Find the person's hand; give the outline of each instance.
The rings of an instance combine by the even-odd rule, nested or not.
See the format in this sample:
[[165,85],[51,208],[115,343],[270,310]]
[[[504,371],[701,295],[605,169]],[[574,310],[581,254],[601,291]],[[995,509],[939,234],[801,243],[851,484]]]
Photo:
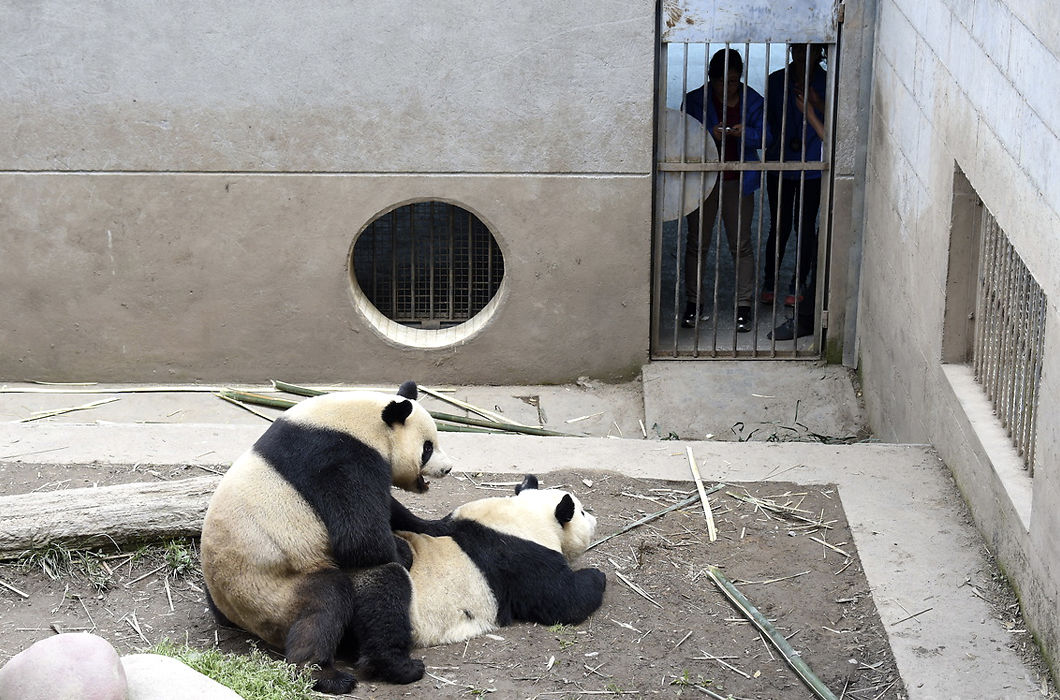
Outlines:
[[743,132],[743,124],[737,124],[727,127],[719,123],[713,128],[712,133],[716,141],[721,142],[726,136],[734,138],[740,138]]

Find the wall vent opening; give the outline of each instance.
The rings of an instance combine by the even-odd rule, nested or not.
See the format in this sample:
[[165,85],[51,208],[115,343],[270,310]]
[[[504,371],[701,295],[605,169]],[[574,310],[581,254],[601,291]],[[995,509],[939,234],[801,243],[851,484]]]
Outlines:
[[479,329],[493,312],[504,278],[504,260],[498,243],[489,229],[475,214],[455,204],[432,200],[405,204],[378,216],[359,233],[352,246],[350,264],[355,299],[358,306],[378,329],[393,340],[411,345],[434,347],[458,342]]

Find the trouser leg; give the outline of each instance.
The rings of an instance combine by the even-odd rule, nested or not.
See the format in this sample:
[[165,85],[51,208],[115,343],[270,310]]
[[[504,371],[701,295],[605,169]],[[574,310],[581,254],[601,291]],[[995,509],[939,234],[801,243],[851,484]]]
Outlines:
[[734,290],[737,306],[751,306],[754,297],[755,271],[754,253],[751,238],[751,221],[754,209],[753,194],[743,195],[737,181],[731,190],[723,195],[722,217],[730,252],[733,258],[735,273]]
[[703,203],[701,208],[689,214],[686,218],[687,227],[684,272],[684,279],[686,298],[686,305],[694,305],[701,309],[707,306],[704,302],[707,291],[701,289],[701,280],[710,246],[713,229],[718,210],[719,196],[718,192],[722,185],[720,180]]

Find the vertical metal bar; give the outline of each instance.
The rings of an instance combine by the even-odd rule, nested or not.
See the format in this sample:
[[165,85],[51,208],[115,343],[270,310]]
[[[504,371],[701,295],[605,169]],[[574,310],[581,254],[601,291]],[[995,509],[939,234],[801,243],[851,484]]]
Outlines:
[[1039,288],[1036,316],[1034,325],[1036,329],[1036,336],[1034,354],[1034,360],[1031,367],[1033,384],[1031,403],[1034,413],[1033,418],[1029,421],[1028,444],[1026,462],[1028,466],[1028,470],[1033,476],[1038,416],[1038,401],[1040,394],[1040,381],[1044,356],[1047,304],[1043,293]]
[[1019,282],[1016,298],[1015,351],[1015,371],[1012,378],[1012,398],[1013,426],[1012,432],[1019,454],[1023,455],[1022,433],[1026,416],[1025,401],[1026,377],[1027,379],[1028,333],[1027,320],[1029,316],[1027,306],[1031,301],[1030,296],[1029,271],[1021,259]]
[[[824,135],[822,139],[821,162],[822,163],[819,214],[817,259],[815,277],[815,307],[814,311],[815,325],[814,343],[823,352],[824,333],[822,321],[826,302],[826,286],[830,266],[831,232],[832,190],[835,174],[834,162],[836,82],[838,78],[838,44],[828,44],[826,59],[827,66],[824,101],[825,110],[823,116]],[[841,329],[835,329],[835,337],[841,337]],[[824,169],[826,162],[828,167]]]
[[[702,279],[703,265],[705,256],[703,244],[704,240],[704,224],[705,214],[703,206],[704,202],[702,198],[698,203],[697,228],[696,234],[697,238],[695,293],[695,298],[691,300],[694,305],[694,317],[692,333],[692,357],[699,357],[700,321],[703,310]],[[708,78],[708,68],[710,48],[709,43],[704,43],[703,94],[701,121],[705,130],[711,96]],[[683,90],[687,95],[688,44],[685,44],[685,62],[683,68]],[[701,193],[705,192],[705,187],[701,179]],[[684,193],[684,184],[682,180],[682,197]],[[686,306],[689,301],[686,297]],[[689,271],[685,270],[686,276]]]
[[[734,268],[734,307],[733,323],[734,327],[733,338],[733,357],[738,354],[740,337],[737,325],[737,319],[739,306],[740,272],[740,249],[745,242],[743,232],[743,183],[745,175],[745,171],[738,171],[736,181],[737,196],[738,205],[735,237],[736,243],[735,250],[730,250]],[[744,42],[744,69],[741,76],[740,113],[741,132],[738,146],[739,162],[745,165],[746,141],[747,105],[747,83],[750,67],[750,59],[749,42]],[[752,322],[754,308],[752,304]]]
[[471,316],[471,310],[475,302],[475,240],[473,226],[472,215],[467,218],[467,315]]
[[798,321],[800,313],[800,296],[803,296],[803,283],[801,272],[804,257],[803,242],[806,233],[803,226],[805,205],[805,196],[807,137],[808,130],[812,128],[806,115],[806,98],[811,87],[810,60],[810,45],[804,43],[805,51],[802,69],[802,83],[803,105],[802,116],[798,121],[798,135],[800,143],[799,160],[804,167],[799,171],[798,194],[798,207],[794,215],[796,239],[795,252],[795,268],[793,289],[794,301],[792,308],[794,333],[793,344],[795,354],[799,355],[798,340]]
[[491,281],[493,277],[493,269],[494,265],[493,252],[493,247],[487,240],[486,251],[486,271],[485,284],[487,292],[488,292]]
[[1001,350],[1002,361],[998,381],[998,393],[997,410],[1003,426],[1011,436],[1010,379],[1013,373],[1014,345],[1013,331],[1014,327],[1013,310],[1018,272],[1015,264],[1014,251],[1011,246],[1006,246],[1008,268],[1006,278],[1004,311],[1003,318],[1003,340]]
[[[992,276],[990,290],[990,314],[989,335],[987,341],[986,365],[984,369],[983,384],[989,399],[993,402],[993,383],[996,369],[997,335],[1000,314],[999,301],[999,289],[1001,274],[1001,263],[1002,259],[999,242],[995,237]],[[991,217],[989,227],[992,238],[994,235],[993,220]]]
[[1016,363],[1018,358],[1017,345],[1018,317],[1018,296],[1021,277],[1021,262],[1016,251],[1010,244],[1010,261],[1011,266],[1008,297],[1005,352],[1007,363],[1004,381],[1003,404],[1003,411],[1006,417],[1006,427],[1010,435],[1012,435],[1014,416],[1013,391],[1014,387],[1013,383],[1017,367]]
[[367,235],[370,242],[371,276],[371,300],[373,305],[378,305],[379,301],[378,296],[378,265],[379,261],[378,254],[378,243],[376,235],[376,221],[373,221],[369,226],[363,235]]
[[431,200],[428,204],[429,225],[428,232],[428,250],[427,273],[428,282],[427,319],[434,320],[435,274],[435,248],[434,248],[436,228],[436,216],[435,201]]
[[398,212],[394,211],[387,214],[387,219],[390,226],[390,232],[391,242],[390,249],[391,271],[391,308],[390,319],[397,320],[398,269],[397,258],[398,254],[397,239],[397,220]]
[[[782,306],[782,291],[780,285],[780,262],[787,245],[781,246],[781,236],[790,232],[781,230],[780,221],[783,217],[784,197],[785,171],[778,170],[776,199],[777,203],[777,221],[771,223],[775,227],[774,270],[773,282],[774,298],[771,311],[771,325],[775,330],[778,326],[778,312]],[[790,71],[793,61],[789,59],[791,46],[788,42],[785,46],[785,59],[782,96],[780,139],[778,158],[779,163],[786,163],[786,143],[788,136],[788,104],[790,97],[790,84],[791,78]],[[775,355],[776,349],[776,340],[774,336],[770,347]]]
[[985,362],[983,377],[983,385],[989,398],[993,401],[993,382],[996,368],[997,334],[1000,313],[999,304],[999,292],[1002,258],[1000,248],[1000,242],[996,236],[993,224],[993,218],[989,217],[988,228],[993,239],[994,247],[992,262],[991,281],[989,292],[989,312],[990,316],[989,333],[987,340],[987,351],[984,358]]
[[[684,43],[682,57],[681,89],[684,108],[682,112],[680,143],[681,147],[680,162],[686,162],[687,150],[687,127],[684,120],[687,113],[686,99],[689,92],[688,85],[689,43]],[[685,298],[686,308],[691,302],[694,306],[694,318],[692,332],[692,354],[696,355],[698,348],[698,334],[700,311],[699,288],[701,277],[702,241],[700,234],[697,252],[697,266],[696,295],[694,299]],[[681,315],[680,300],[680,285],[675,283],[675,296],[674,307],[675,321],[674,326],[675,332],[674,356],[678,355],[678,341],[679,319]],[[686,251],[684,257],[678,256],[677,265],[682,272],[675,277],[684,280],[685,290],[689,287],[686,277],[689,271],[685,269]],[[686,173],[682,171],[679,184],[679,199],[682,211],[687,185]],[[688,239],[693,233],[687,230],[687,219],[683,216],[679,216],[677,222],[679,245],[681,241],[680,230],[683,222],[686,227],[686,234],[683,243],[687,250]],[[707,105],[707,87],[704,83],[704,96],[701,119],[705,121]],[[702,200],[700,200],[697,208],[701,232]]]
[[[657,163],[665,156],[667,91],[669,78],[669,44],[659,41],[657,47],[656,73],[655,138],[655,157],[656,165],[654,169],[655,199],[653,226],[653,287],[651,315],[651,353],[653,357],[662,353],[662,321],[663,317],[662,274],[665,244],[663,223],[666,182],[666,175],[658,170]],[[677,273],[681,265],[680,248],[680,232],[679,225],[675,243],[677,260],[675,271],[675,295],[679,286],[679,277]],[[677,313],[674,309],[674,321],[673,350],[676,355]]]
[[979,265],[976,289],[976,300],[973,333],[973,344],[972,361],[973,375],[976,380],[980,381],[983,356],[983,350],[987,318],[985,298],[987,282],[986,273],[989,268],[988,250],[988,237],[986,233],[986,221],[989,215],[983,212],[980,216],[979,237]]
[[[448,212],[448,217],[447,248],[448,252],[447,261],[447,306],[448,310],[447,319],[452,322],[457,320],[454,307],[455,283],[454,275],[455,269],[455,246],[454,218],[455,208],[450,204]],[[472,216],[469,211],[468,216]]]

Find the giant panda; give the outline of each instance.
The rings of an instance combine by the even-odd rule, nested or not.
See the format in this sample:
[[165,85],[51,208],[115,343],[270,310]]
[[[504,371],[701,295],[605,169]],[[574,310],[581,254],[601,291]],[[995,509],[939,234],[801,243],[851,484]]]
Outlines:
[[290,663],[315,666],[316,689],[332,693],[346,693],[356,685],[355,677],[334,667],[337,649],[362,662],[366,675],[393,683],[409,683],[423,677],[423,661],[410,658],[411,642],[408,616],[393,611],[408,608],[411,592],[407,571],[408,546],[393,535],[389,523],[392,484],[410,491],[424,492],[429,484],[424,477],[443,477],[453,467],[439,446],[436,425],[429,413],[416,400],[419,391],[413,382],[404,383],[396,396],[373,392],[336,392],[307,399],[284,412],[224,475],[210,501],[202,528],[201,557],[209,604],[221,624],[235,624],[285,652]]
[[420,520],[395,501],[391,519],[397,535],[409,543],[413,555],[409,572],[413,593],[409,612],[414,646],[423,647],[461,641],[519,620],[547,625],[581,623],[601,606],[606,584],[605,573],[593,567],[574,571],[569,564],[586,550],[595,532],[596,520],[571,493],[556,489],[539,489],[536,476],[527,475],[513,496],[485,498],[464,504],[439,521]]

